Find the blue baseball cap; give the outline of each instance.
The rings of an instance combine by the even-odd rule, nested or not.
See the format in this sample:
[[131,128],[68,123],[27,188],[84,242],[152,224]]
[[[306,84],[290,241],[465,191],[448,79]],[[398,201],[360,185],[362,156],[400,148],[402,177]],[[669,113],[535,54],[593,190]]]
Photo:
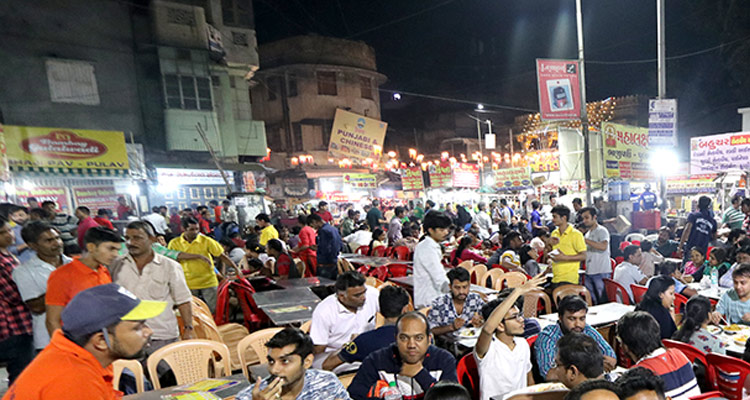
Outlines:
[[93,333],[121,321],[140,321],[155,317],[161,314],[166,307],[167,302],[141,300],[125,288],[113,283],[95,286],[80,292],[67,304],[61,315],[63,332],[72,336],[81,336]]

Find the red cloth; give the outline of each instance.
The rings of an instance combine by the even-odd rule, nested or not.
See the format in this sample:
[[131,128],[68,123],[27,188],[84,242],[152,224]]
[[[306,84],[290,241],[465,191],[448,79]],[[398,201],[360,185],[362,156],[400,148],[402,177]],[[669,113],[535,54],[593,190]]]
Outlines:
[[[304,226],[301,230],[299,234],[299,246],[314,246],[316,243],[316,237],[317,235],[315,230],[309,226]],[[315,254],[315,251],[311,249],[307,249],[299,253],[302,254]]]
[[216,223],[220,223],[222,222],[221,215],[222,207],[221,205],[214,208],[215,217],[215,221]]
[[98,216],[93,218],[95,222],[101,226],[107,227],[108,228],[114,230],[114,227],[112,223],[106,218],[98,217]]
[[81,249],[85,249],[84,244],[84,237],[86,232],[91,228],[100,226],[100,224],[91,217],[88,217],[79,222],[77,229],[78,239],[78,243]]
[[454,256],[456,252],[456,250],[451,251],[449,259],[451,260],[451,265],[455,266],[459,263],[466,260],[472,260],[479,263],[483,264],[487,264],[487,259],[479,255],[474,252],[467,249],[464,249],[458,259],[454,260]]
[[198,218],[200,230],[204,235],[208,235],[210,232],[210,223],[205,219],[201,216],[198,217]]
[[182,233],[181,218],[179,214],[173,214],[170,218],[170,227],[172,231],[174,234],[178,234]]
[[278,258],[276,262],[276,275],[283,276],[290,276],[290,269],[292,265],[292,261],[290,257],[286,254],[282,253]]
[[121,220],[126,220],[129,215],[132,215],[132,210],[129,206],[125,205],[118,205],[117,209],[118,217]]
[[326,222],[330,223],[333,221],[333,217],[331,213],[328,211],[321,212],[319,211],[316,213]]
[[32,334],[32,321],[31,314],[26,304],[23,302],[15,282],[12,277],[12,271],[19,266],[19,261],[11,254],[0,251],[0,298],[3,298],[0,302],[0,341],[3,341],[12,336],[27,334]]
[[246,242],[244,241],[239,237],[235,237],[231,239],[233,243],[234,243],[239,247],[243,249],[247,248],[246,247]]

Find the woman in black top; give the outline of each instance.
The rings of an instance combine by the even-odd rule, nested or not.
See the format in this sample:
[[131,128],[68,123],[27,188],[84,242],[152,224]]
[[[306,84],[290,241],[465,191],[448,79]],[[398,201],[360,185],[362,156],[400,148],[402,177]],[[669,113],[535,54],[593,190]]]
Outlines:
[[636,308],[636,311],[644,311],[649,313],[656,319],[660,326],[661,334],[661,339],[670,339],[677,329],[673,318],[669,310],[673,307],[675,296],[675,285],[672,277],[661,275],[654,278],[650,281],[648,289],[641,302]]

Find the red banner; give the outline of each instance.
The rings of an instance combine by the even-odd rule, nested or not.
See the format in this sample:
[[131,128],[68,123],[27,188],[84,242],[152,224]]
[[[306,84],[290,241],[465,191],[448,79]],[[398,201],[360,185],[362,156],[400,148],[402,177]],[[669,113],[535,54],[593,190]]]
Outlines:
[[45,201],[54,201],[58,206],[58,210],[67,213],[71,213],[72,211],[69,206],[67,198],[65,187],[34,187],[33,189],[29,190],[17,187],[16,194],[17,201],[22,205],[27,206],[28,202],[27,201],[30,197],[36,198],[40,205]]
[[402,169],[402,187],[404,191],[417,190],[423,190],[424,188],[422,172],[421,168],[417,166]]
[[94,216],[99,209],[106,209],[115,210],[118,204],[117,199],[119,196],[113,186],[95,186],[91,187],[73,187],[72,192],[73,200],[77,206],[84,206],[89,208]]
[[561,120],[580,119],[581,113],[581,102],[579,78],[579,65],[577,60],[555,60],[537,59],[537,74],[541,119],[546,120]]
[[435,188],[450,187],[452,183],[451,165],[448,161],[444,161],[437,165],[433,165],[429,167],[430,187]]
[[479,168],[478,164],[468,163],[458,163],[454,165],[452,173],[452,187],[469,188],[479,188],[480,186]]

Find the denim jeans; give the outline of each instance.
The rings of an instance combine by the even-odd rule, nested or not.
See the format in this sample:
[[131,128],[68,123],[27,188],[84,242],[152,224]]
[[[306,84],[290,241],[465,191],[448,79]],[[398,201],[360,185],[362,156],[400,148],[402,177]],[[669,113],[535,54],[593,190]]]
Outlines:
[[591,294],[594,305],[602,303],[602,300],[606,298],[603,278],[611,278],[611,273],[602,273],[598,274],[585,275],[585,280],[584,284]]

